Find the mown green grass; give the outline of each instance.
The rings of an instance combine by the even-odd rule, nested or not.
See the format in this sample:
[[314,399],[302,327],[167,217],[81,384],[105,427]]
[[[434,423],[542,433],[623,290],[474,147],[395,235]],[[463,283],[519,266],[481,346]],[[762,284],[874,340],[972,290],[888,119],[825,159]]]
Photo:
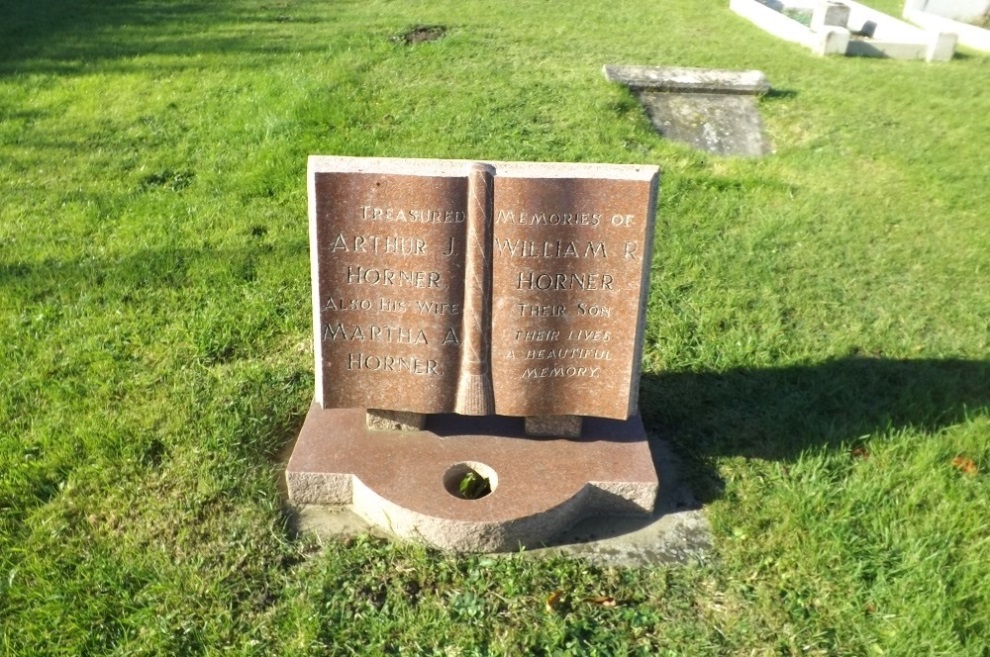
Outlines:
[[[988,56],[967,52],[946,64],[820,58],[762,33],[718,3],[631,0],[621,3],[245,0],[227,2],[0,0],[0,652],[13,655],[142,654],[647,654],[990,655],[990,442],[990,225]],[[277,484],[279,454],[298,429],[311,395],[309,284],[304,175],[307,154],[656,163],[663,167],[641,403],[650,430],[670,440],[685,460],[714,527],[716,547],[709,561],[688,566],[617,570],[561,560],[459,558],[369,539],[323,544],[289,535]],[[656,137],[630,94],[605,82],[599,71],[605,62],[763,69],[776,90],[760,103],[776,153],[759,161],[710,157]],[[448,36],[407,48],[388,39],[413,24],[444,24]],[[961,455],[979,469],[969,476],[951,465]],[[583,602],[601,594],[617,598],[616,608]],[[563,604],[549,613],[544,599],[564,590]],[[896,1],[875,4],[897,14]]]

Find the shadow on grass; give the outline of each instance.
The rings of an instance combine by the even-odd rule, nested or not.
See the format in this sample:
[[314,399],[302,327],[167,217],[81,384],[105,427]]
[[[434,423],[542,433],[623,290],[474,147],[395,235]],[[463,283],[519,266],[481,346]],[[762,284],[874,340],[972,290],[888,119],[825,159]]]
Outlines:
[[[776,368],[742,368],[721,372],[643,373],[639,408],[650,433],[661,438],[654,445],[654,458],[663,483],[674,493],[662,491],[660,508],[664,513],[691,509],[720,495],[712,458],[728,456],[787,461],[807,450],[844,449],[867,437],[907,428],[932,433],[990,411],[990,362],[950,359],[901,360],[853,356],[811,365]],[[205,367],[224,366],[243,358],[257,358],[257,339],[267,335],[266,323],[308,300],[267,297],[265,314],[234,301],[219,306],[217,318],[197,316],[195,304],[205,296],[230,297],[232,290],[251,288],[274,274],[266,264],[296,260],[296,271],[304,271],[309,247],[303,234],[292,240],[268,242],[265,226],[244,224],[241,246],[201,249],[164,246],[116,259],[84,257],[67,261],[0,261],[0,290],[24,307],[24,320],[42,322],[36,330],[46,332],[46,308],[58,308],[62,299],[90,299],[93,312],[127,306],[131,313],[149,313],[147,321],[159,321],[156,290],[173,289],[180,294],[159,298],[177,305],[173,310],[190,318],[186,329],[198,363]],[[277,460],[282,446],[292,443],[307,408],[287,408],[283,401],[309,386],[311,372],[301,377],[298,372],[264,374],[254,384],[257,388],[237,396],[255,401],[244,411],[245,423],[237,428],[244,458]],[[696,499],[676,488],[677,479],[686,480]],[[282,396],[268,394],[271,387],[288,389]],[[215,390],[203,388],[203,394],[217,394]]]
[[796,97],[799,95],[797,91],[792,89],[785,89],[771,88],[764,96],[764,98],[772,100],[785,99],[791,99]]
[[[990,362],[924,359],[902,360],[853,356],[813,365],[771,369],[737,369],[719,373],[691,372],[642,375],[640,405],[648,429],[673,445],[677,453],[691,462],[689,477],[707,476],[712,482],[717,481],[708,461],[716,456],[734,456],[789,461],[808,449],[849,447],[876,433],[912,428],[930,432],[964,421],[968,417],[990,411]],[[702,486],[697,492],[704,499],[717,495],[718,486]]]
[[249,35],[242,28],[244,24],[279,24],[299,21],[301,17],[285,14],[288,9],[275,6],[242,7],[231,4],[204,3],[187,0],[167,1],[155,0],[13,0],[3,4],[0,10],[0,76],[16,73],[66,74],[78,71],[83,64],[110,59],[125,61],[144,54],[189,55],[217,52],[244,51],[299,51],[300,47],[283,34],[259,38],[256,29]]

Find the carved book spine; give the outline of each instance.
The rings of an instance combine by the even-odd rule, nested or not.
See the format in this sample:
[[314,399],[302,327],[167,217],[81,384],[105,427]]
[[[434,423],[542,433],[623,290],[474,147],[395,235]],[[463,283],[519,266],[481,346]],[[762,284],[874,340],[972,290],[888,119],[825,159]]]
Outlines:
[[490,363],[492,244],[492,219],[494,188],[494,170],[488,165],[474,164],[468,176],[468,200],[466,228],[465,274],[460,365],[455,412],[466,415],[488,415],[496,413]]

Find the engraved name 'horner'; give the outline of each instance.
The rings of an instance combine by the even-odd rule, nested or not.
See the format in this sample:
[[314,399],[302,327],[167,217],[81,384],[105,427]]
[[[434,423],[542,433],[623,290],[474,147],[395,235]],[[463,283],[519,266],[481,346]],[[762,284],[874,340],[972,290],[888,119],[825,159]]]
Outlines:
[[518,272],[516,289],[523,290],[613,290],[614,277],[610,274],[602,273],[580,273],[576,274],[525,272]]
[[370,268],[358,266],[348,266],[346,272],[346,283],[402,287],[425,288],[440,288],[441,273],[432,271],[416,271]]
[[393,372],[407,372],[419,375],[443,375],[439,368],[438,361],[431,359],[423,359],[415,357],[385,356],[370,355],[361,353],[348,353],[347,370],[363,370]]

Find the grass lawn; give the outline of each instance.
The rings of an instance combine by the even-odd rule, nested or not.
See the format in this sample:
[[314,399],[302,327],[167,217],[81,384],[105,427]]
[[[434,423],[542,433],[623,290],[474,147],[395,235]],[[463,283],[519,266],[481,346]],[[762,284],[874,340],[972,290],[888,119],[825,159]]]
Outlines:
[[[676,0],[475,2],[442,0],[0,0],[0,655],[242,655],[423,654],[918,655],[990,657],[990,56],[966,52],[944,64],[819,57],[765,34],[716,1]],[[290,535],[276,485],[279,454],[299,429],[313,391],[305,168],[310,153],[326,154],[660,164],[663,170],[640,402],[650,431],[669,440],[685,461],[715,531],[712,559],[687,566],[618,570],[558,559],[455,557],[367,538],[327,543]],[[777,90],[760,102],[776,154],[757,160],[711,157],[656,137],[631,94],[601,77],[604,63],[761,69]],[[414,24],[443,24],[450,30],[440,41],[406,46],[389,39]],[[874,0],[875,6],[897,15],[900,1]],[[586,602],[599,595],[615,597],[616,607]],[[552,611],[544,601],[558,589],[564,596]]]

